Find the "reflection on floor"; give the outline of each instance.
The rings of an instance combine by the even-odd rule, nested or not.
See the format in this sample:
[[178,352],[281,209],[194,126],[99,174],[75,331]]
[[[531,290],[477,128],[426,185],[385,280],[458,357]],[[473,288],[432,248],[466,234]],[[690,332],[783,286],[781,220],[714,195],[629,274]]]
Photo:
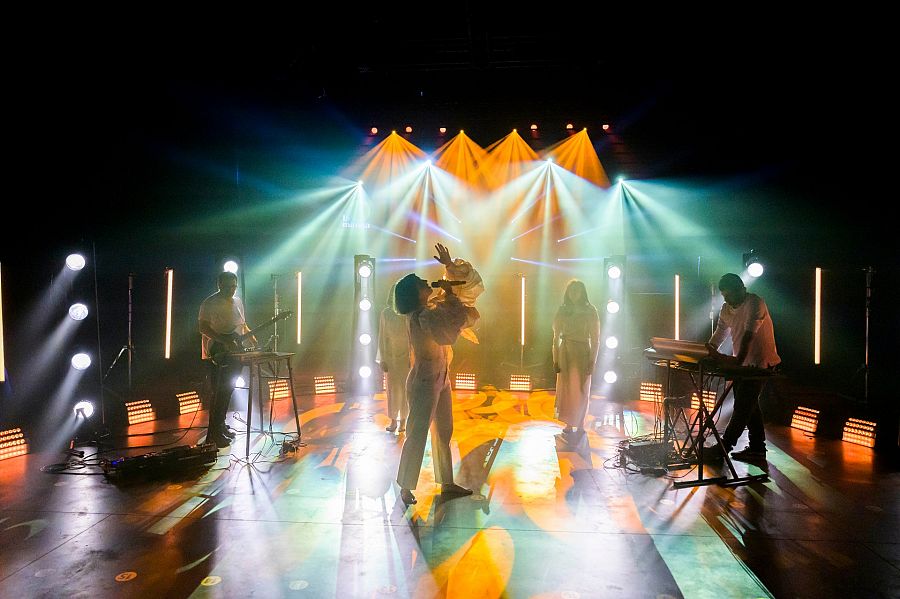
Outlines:
[[[592,408],[586,436],[562,437],[551,393],[480,392],[455,394],[454,462],[457,482],[476,490],[472,497],[442,498],[427,454],[417,490],[418,504],[405,508],[394,483],[403,435],[385,432],[384,397],[319,396],[300,398],[302,441],[298,449],[282,444],[295,430],[289,401],[275,401],[273,422],[251,436],[252,448],[247,458],[239,413],[230,414],[230,424],[239,431],[237,443],[221,451],[214,467],[193,474],[108,481],[89,454],[83,468],[59,470],[63,455],[35,453],[0,462],[0,597],[294,596],[323,597],[900,597],[900,473],[885,466],[870,449],[770,425],[768,480],[730,488],[713,485],[673,489],[673,482],[698,476],[695,468],[652,475],[619,464],[619,442],[652,432],[656,423],[651,403]],[[135,448],[105,455],[134,455],[201,441],[206,431],[195,428],[126,439]],[[176,422],[151,422],[131,426],[130,434],[191,426],[193,414],[185,414]],[[761,470],[735,461],[741,475]],[[205,411],[194,424],[205,424]]]

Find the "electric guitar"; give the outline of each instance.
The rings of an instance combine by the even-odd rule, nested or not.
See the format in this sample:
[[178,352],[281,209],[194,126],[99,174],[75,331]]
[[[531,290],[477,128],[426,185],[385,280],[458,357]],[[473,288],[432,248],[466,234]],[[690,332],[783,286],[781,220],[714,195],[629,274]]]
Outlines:
[[229,335],[230,340],[226,343],[221,341],[215,340],[211,341],[208,353],[213,364],[220,366],[225,364],[230,354],[241,352],[250,349],[244,346],[244,342],[255,335],[255,333],[279,321],[287,318],[293,315],[293,311],[287,310],[281,312],[266,322],[254,328],[243,334],[233,333]]

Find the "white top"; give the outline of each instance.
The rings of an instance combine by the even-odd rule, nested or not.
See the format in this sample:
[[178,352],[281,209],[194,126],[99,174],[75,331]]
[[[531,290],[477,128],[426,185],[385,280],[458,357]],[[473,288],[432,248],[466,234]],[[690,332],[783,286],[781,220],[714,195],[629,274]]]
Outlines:
[[[243,333],[245,324],[244,306],[239,296],[228,297],[220,292],[216,292],[204,299],[200,306],[198,321],[208,321],[213,330],[220,334]],[[201,357],[205,360],[210,358],[209,349],[212,342],[211,338],[202,334]]]
[[710,340],[711,344],[718,348],[730,334],[732,342],[732,356],[738,356],[740,349],[739,345],[746,331],[754,332],[749,349],[742,365],[766,368],[779,364],[781,360],[777,352],[774,335],[773,323],[765,302],[760,296],[748,292],[745,299],[737,308],[724,303],[720,312],[716,328]]

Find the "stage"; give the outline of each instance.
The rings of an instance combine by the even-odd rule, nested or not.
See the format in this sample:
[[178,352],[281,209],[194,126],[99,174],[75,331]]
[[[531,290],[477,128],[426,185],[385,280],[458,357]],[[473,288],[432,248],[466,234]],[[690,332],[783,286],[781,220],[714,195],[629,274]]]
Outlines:
[[[653,475],[619,464],[621,442],[654,430],[653,402],[635,401],[622,404],[594,399],[585,438],[565,440],[553,415],[553,390],[515,393],[490,389],[455,393],[453,451],[457,482],[474,489],[472,497],[442,498],[432,476],[429,448],[416,491],[419,503],[405,507],[394,482],[403,436],[386,432],[385,396],[299,395],[301,442],[284,444],[297,436],[289,399],[274,401],[274,420],[253,433],[247,458],[242,412],[229,411],[229,424],[240,432],[234,445],[219,451],[214,466],[193,472],[107,478],[86,446],[85,467],[59,470],[68,457],[60,453],[33,453],[0,462],[0,597],[203,597],[592,597],[898,597],[900,587],[900,474],[871,449],[769,423],[768,481],[729,488],[714,485],[675,489],[672,483],[698,476],[694,468]],[[118,449],[103,453],[109,459],[202,442],[207,411],[128,426],[128,435],[164,431],[154,435],[113,438]],[[761,473],[758,467],[735,461],[740,473]]]

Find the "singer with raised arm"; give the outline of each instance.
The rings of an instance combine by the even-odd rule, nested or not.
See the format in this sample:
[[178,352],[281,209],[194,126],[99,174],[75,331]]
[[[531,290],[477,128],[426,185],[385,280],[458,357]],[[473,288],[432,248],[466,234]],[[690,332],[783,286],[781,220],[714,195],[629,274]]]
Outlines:
[[[398,281],[395,288],[395,310],[406,317],[412,364],[406,383],[409,412],[407,420],[407,436],[403,444],[397,478],[401,500],[407,505],[417,503],[413,491],[417,486],[429,430],[431,434],[432,456],[436,480],[441,486],[441,493],[445,495],[470,495],[472,491],[454,483],[450,441],[453,431],[451,386],[449,372],[452,345],[464,329],[473,327],[480,317],[478,310],[474,307],[475,298],[484,290],[481,277],[469,263],[461,259],[452,259],[447,248],[439,243],[434,246],[438,254],[433,257],[445,266],[445,275],[464,277],[459,279],[444,279],[431,283],[411,273]],[[432,298],[432,286],[440,289]]]
[[240,374],[241,366],[240,362],[229,355],[241,349],[241,338],[246,336],[255,346],[256,341],[246,322],[243,301],[235,295],[238,285],[237,275],[231,272],[223,271],[217,277],[218,291],[205,298],[200,306],[198,319],[201,336],[201,357],[207,366],[213,392],[206,441],[215,443],[218,448],[228,447],[234,439],[235,433],[227,427],[225,421],[235,378]]
[[[737,274],[727,273],[720,278],[718,285],[724,299],[716,327],[707,345],[712,355],[722,363],[773,370],[782,363],[776,348],[773,322],[763,298],[746,290],[743,280]],[[744,429],[748,429],[748,446],[742,450],[729,454],[734,458],[746,462],[765,461],[766,452],[764,423],[758,400],[765,383],[762,378],[737,378],[733,385],[734,409],[722,438],[725,453],[729,452],[736,444]],[[724,459],[723,449],[718,445],[704,448],[704,459],[719,461]],[[718,349],[729,336],[732,343],[732,352],[730,356],[719,353]]]

